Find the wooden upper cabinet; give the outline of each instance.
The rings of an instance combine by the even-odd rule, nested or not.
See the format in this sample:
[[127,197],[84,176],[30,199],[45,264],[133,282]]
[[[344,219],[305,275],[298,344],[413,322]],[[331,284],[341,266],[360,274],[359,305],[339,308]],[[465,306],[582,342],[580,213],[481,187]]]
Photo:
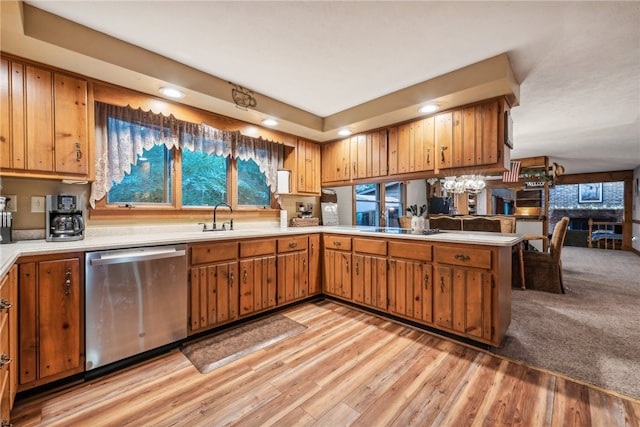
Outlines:
[[436,156],[436,161],[437,169],[447,169],[453,167],[453,113],[450,112],[435,115],[435,134]]
[[434,136],[435,138],[434,118],[430,117],[398,126],[389,130],[389,175],[404,174],[417,172],[432,171],[434,168]]
[[55,171],[83,175],[88,175],[88,140],[87,133],[88,129],[87,88],[87,82],[68,76],[56,74],[54,78],[54,92],[55,118],[54,122],[55,138]]
[[88,84],[85,80],[3,57],[0,65],[0,171],[1,175],[18,176],[28,175],[46,178],[89,178],[91,157],[88,132]]
[[27,152],[27,170],[50,172],[54,170],[54,163],[53,159],[54,151],[53,122],[53,76],[51,72],[33,67],[27,65],[25,86],[26,92],[26,130]]
[[296,170],[296,182],[295,191],[298,193],[305,193],[320,194],[320,146],[313,142],[300,139],[297,142],[297,150],[296,157],[297,161]]
[[476,108],[474,107],[463,108],[462,115],[462,148],[463,152],[462,157],[462,162],[463,166],[472,166],[475,164],[476,142]]
[[351,179],[362,179],[387,175],[387,160],[388,156],[387,149],[387,129],[352,136],[350,140],[351,172]]
[[322,145],[321,174],[322,180],[322,184],[340,182],[345,182],[351,180],[350,167],[350,138],[333,142]]

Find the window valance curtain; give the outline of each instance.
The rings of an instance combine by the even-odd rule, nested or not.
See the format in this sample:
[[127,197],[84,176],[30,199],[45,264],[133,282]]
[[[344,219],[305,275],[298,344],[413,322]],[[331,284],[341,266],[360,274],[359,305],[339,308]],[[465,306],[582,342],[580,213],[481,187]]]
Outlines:
[[172,115],[166,116],[148,111],[95,102],[95,162],[96,176],[91,188],[90,205],[95,208],[95,201],[103,198],[115,183],[120,183],[126,174],[131,173],[131,167],[137,164],[138,156],[155,145],[164,145],[169,149],[174,148],[200,151],[225,157],[229,156],[243,160],[251,159],[255,161],[261,172],[265,174],[271,192],[275,193],[277,186],[277,171],[282,165],[284,154],[284,145],[261,138],[255,138],[243,135],[238,131],[228,131],[217,129],[204,123],[196,124],[177,119]]

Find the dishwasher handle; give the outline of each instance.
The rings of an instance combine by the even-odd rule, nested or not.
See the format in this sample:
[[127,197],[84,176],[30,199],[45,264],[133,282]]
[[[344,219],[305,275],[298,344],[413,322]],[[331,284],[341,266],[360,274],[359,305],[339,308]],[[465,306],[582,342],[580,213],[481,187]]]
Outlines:
[[166,258],[170,258],[184,256],[186,255],[186,251],[173,248],[170,249],[144,250],[119,254],[106,254],[102,255],[98,258],[94,258],[90,259],[90,265],[94,266],[124,263],[129,263],[146,261]]

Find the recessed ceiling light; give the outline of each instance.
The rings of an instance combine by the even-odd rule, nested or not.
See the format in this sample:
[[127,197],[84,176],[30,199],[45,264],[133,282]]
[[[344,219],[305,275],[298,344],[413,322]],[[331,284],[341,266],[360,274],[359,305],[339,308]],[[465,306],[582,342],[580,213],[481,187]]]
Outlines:
[[280,123],[278,121],[272,118],[269,118],[262,120],[262,124],[266,126],[276,126]]
[[341,129],[338,131],[338,135],[341,136],[348,136],[352,134],[352,131],[348,129]]
[[430,103],[431,104],[427,104],[420,107],[419,110],[420,113],[431,113],[436,111],[439,109],[439,105],[438,104]]
[[182,98],[185,96],[184,93],[179,90],[175,88],[167,87],[161,87],[159,90],[162,94],[168,97],[173,98]]

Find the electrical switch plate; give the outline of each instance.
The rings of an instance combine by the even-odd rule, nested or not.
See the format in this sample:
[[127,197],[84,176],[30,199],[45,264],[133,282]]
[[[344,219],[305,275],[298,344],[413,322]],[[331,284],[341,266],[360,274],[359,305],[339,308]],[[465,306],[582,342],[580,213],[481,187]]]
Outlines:
[[6,211],[11,212],[17,212],[17,195],[6,195],[7,199],[6,206]]
[[45,197],[43,196],[32,196],[31,199],[31,211],[32,213],[36,213],[45,212]]

